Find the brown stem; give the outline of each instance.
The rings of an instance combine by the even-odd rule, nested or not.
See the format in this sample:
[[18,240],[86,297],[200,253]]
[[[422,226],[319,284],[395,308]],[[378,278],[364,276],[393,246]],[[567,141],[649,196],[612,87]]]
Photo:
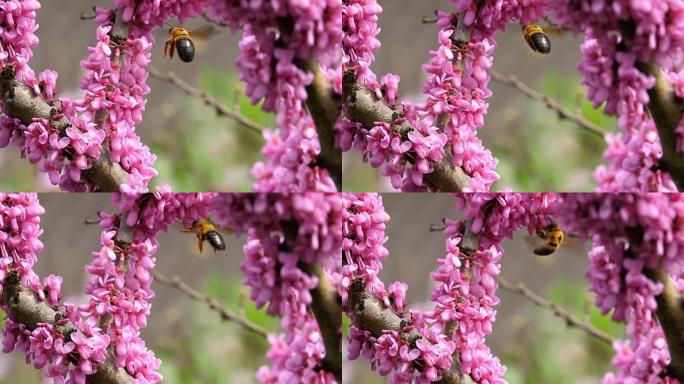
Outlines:
[[307,88],[307,96],[306,105],[314,121],[321,148],[321,152],[317,160],[318,165],[328,170],[331,177],[337,186],[338,190],[341,190],[342,184],[342,159],[341,150],[335,146],[335,125],[340,116],[341,107],[340,104],[340,96],[334,92],[321,69],[317,63],[310,59],[298,63],[306,71],[311,72],[314,76],[314,80]]
[[[38,299],[35,293],[21,286],[16,272],[8,274],[3,283],[3,289],[2,298],[12,319],[25,325],[28,329],[33,330],[40,324],[50,324],[54,326],[56,331],[67,341],[76,329],[72,324],[68,322],[62,325],[57,324],[58,313],[47,303]],[[93,384],[133,384],[133,378],[122,368],[118,367],[112,355],[108,353],[106,360],[98,367],[96,373],[87,377],[87,382]],[[78,364],[80,357],[75,351],[68,355],[73,364]]]
[[[670,174],[679,191],[684,190],[684,153],[677,149],[678,135],[676,131],[681,120],[684,109],[682,102],[675,94],[673,89],[659,66],[652,62],[637,62],[636,66],[641,72],[654,77],[656,81],[654,86],[648,90],[649,97],[648,110],[656,126],[663,151],[663,154],[658,166]],[[628,51],[627,48],[633,39],[636,29],[636,24],[631,20],[620,22],[620,30],[623,40],[617,48],[622,51]]]
[[[321,151],[314,165],[327,169],[338,190],[342,188],[342,166],[341,151],[334,146],[335,132],[335,124],[340,115],[341,108],[339,97],[334,91],[317,63],[310,57],[306,59],[295,59],[295,63],[300,69],[313,74],[314,78],[311,84],[306,87],[307,93],[306,107],[313,119],[320,145]],[[278,45],[287,46],[296,26],[294,20],[291,16],[279,17],[277,21],[281,36],[275,43]]]
[[[40,118],[48,120],[54,128],[63,133],[70,125],[69,121],[64,117],[54,122],[50,117],[58,112],[38,95],[34,94],[32,89],[25,85],[16,81],[14,70],[7,66],[2,72],[0,80],[0,94],[7,109],[8,115],[17,118],[25,125],[31,124],[34,119]],[[85,178],[102,191],[111,192],[118,192],[120,185],[126,182],[128,175],[118,164],[111,162],[108,151],[103,151],[100,157],[92,160],[92,168],[83,171]],[[71,160],[73,154],[67,149],[65,156]]]
[[[113,52],[120,51],[119,55],[114,58],[112,65],[113,70],[117,71],[120,70],[124,52],[123,47],[128,37],[129,26],[129,22],[124,22],[122,17],[124,8],[116,9],[114,24],[109,34],[110,38],[110,47]],[[99,129],[100,129],[108,117],[109,113],[107,109],[103,108],[97,110],[94,116],[94,121]]]
[[[5,67],[2,72],[0,83],[0,93],[10,116],[17,118],[25,125],[31,124],[35,118],[47,119],[60,134],[64,135],[66,129],[71,125],[65,117],[53,122],[51,117],[58,112],[39,95],[35,95],[32,89],[27,86],[16,81],[14,70],[10,67]],[[91,168],[83,171],[84,177],[101,191],[108,192],[118,192],[120,185],[127,181],[128,173],[123,170],[119,164],[112,162],[109,158],[109,150],[103,147],[103,151],[99,158],[93,158]],[[116,20],[110,35],[112,41],[111,45],[115,48],[124,43],[128,35],[128,23],[123,22],[121,15],[124,9],[118,9],[116,13]],[[99,126],[106,119],[108,112],[103,109],[97,111],[94,117]],[[64,149],[65,158],[72,159],[73,155],[72,149]],[[115,66],[119,68],[121,61],[121,55],[115,61]]]
[[[318,324],[326,351],[326,355],[321,362],[321,368],[333,374],[340,383],[342,379],[341,342],[341,322],[342,316],[341,299],[322,267],[315,263],[310,264],[301,262],[298,266],[306,273],[317,277],[319,283],[310,292],[312,299],[311,310]],[[290,244],[297,238],[299,231],[299,223],[294,220],[281,222],[283,234],[287,241],[280,247],[292,251]]]
[[[356,280],[351,286],[349,290],[348,305],[354,316],[354,324],[362,329],[369,331],[375,337],[379,337],[386,331],[394,331],[398,333],[402,339],[410,345],[422,337],[414,327],[407,331],[403,331],[405,320],[391,309],[387,307],[377,298],[371,295],[366,292],[362,282]],[[443,373],[443,378],[437,383],[446,384],[475,384],[471,377],[460,372],[458,360],[455,359],[450,369]],[[420,370],[421,366],[416,366],[416,369]]]
[[684,303],[681,296],[669,277],[662,269],[657,270],[646,270],[645,273],[648,278],[663,284],[663,291],[656,298],[657,305],[656,314],[658,320],[665,334],[670,354],[671,361],[667,368],[667,375],[673,377],[684,383]]
[[[348,306],[353,315],[354,325],[368,331],[375,337],[379,337],[387,330],[396,331],[404,341],[411,345],[422,336],[415,328],[411,328],[407,331],[403,330],[406,321],[392,309],[385,306],[383,302],[365,291],[365,287],[361,279],[356,279],[349,288]],[[451,367],[443,373],[443,378],[436,383],[443,384],[475,384],[470,376],[462,373],[460,367],[460,359],[456,351],[453,356],[453,361]],[[465,231],[459,248],[465,255],[470,255],[478,249],[479,243],[479,237],[471,231],[473,219],[465,221]],[[445,332],[450,338],[457,329],[455,323],[449,322],[446,327]],[[421,365],[415,365],[416,369],[421,370]]]
[[[645,268],[643,273],[650,279],[663,284],[663,291],[656,297],[657,307],[655,314],[665,334],[670,354],[671,361],[667,368],[667,375],[675,378],[681,382],[684,382],[684,301],[666,272],[661,269],[654,270]],[[625,257],[634,259],[639,252],[643,241],[644,233],[642,227],[629,227],[626,232],[629,242],[629,247],[625,252]]]
[[341,339],[341,323],[342,313],[341,309],[340,298],[335,288],[331,283],[324,270],[318,264],[303,264],[302,269],[309,274],[317,277],[319,282],[317,286],[310,291],[312,298],[312,302],[311,309],[317,321],[324,342],[326,353],[325,357],[322,362],[322,368],[334,374],[338,382],[341,382],[342,378]]
[[655,123],[660,139],[661,144],[663,151],[663,155],[660,162],[660,166],[666,171],[670,173],[679,191],[684,190],[684,153],[677,149],[678,135],[676,131],[679,124],[682,119],[682,102],[676,96],[673,90],[662,71],[658,66],[652,63],[638,63],[637,67],[643,72],[654,76],[656,80],[655,86],[648,90],[649,100],[648,109]]
[[[360,123],[365,127],[369,129],[379,122],[384,122],[392,125],[394,131],[405,133],[414,129],[408,122],[400,125],[393,124],[396,112],[388,105],[381,100],[377,99],[371,91],[360,86],[351,74],[346,73],[343,80],[343,102],[347,111],[347,117],[351,120]],[[423,175],[428,182],[442,192],[458,192],[468,186],[470,178],[463,169],[452,164],[450,155],[445,151],[444,160],[434,165],[434,172]]]

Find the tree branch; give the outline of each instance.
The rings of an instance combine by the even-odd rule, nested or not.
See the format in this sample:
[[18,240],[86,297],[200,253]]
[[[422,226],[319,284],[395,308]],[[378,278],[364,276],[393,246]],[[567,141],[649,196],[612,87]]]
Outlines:
[[[659,66],[652,62],[647,63],[638,62],[634,65],[643,73],[654,77],[656,81],[654,86],[648,90],[649,97],[648,110],[654,121],[660,140],[663,154],[658,166],[670,174],[679,191],[684,190],[684,153],[677,150],[678,135],[676,131],[684,111],[682,100],[678,98]],[[620,31],[623,38],[617,49],[623,51],[630,51],[626,48],[634,37],[636,26],[633,21],[628,20],[620,23]]]
[[[18,275],[16,272],[7,275],[2,284],[3,288],[2,298],[8,309],[12,319],[25,325],[28,329],[33,330],[40,324],[51,324],[66,342],[70,340],[70,335],[77,330],[72,324],[68,322],[62,326],[63,318],[58,324],[56,320],[60,318],[57,312],[47,303],[38,299],[35,293],[21,286]],[[133,384],[133,379],[124,369],[117,366],[112,354],[108,352],[107,358],[97,369],[95,374],[87,376],[87,382],[93,384]],[[80,358],[78,352],[73,352],[68,355],[71,362],[77,365]]]
[[[307,93],[306,106],[314,122],[321,149],[315,165],[327,169],[338,190],[342,188],[342,166],[341,151],[335,147],[335,125],[340,115],[341,109],[339,97],[333,90],[319,66],[311,57],[306,59],[295,58],[294,64],[305,72],[311,72],[315,78],[306,88]],[[274,43],[278,46],[287,46],[295,28],[295,22],[292,16],[278,18],[277,22],[281,35]]]
[[265,338],[268,336],[268,331],[250,321],[246,318],[234,313],[213,298],[202,293],[194,289],[181,280],[177,275],[170,278],[164,275],[154,268],[151,273],[157,282],[177,289],[192,299],[205,304],[212,310],[218,313],[222,320],[232,322],[237,324],[249,331]]
[[658,320],[665,334],[670,354],[671,361],[667,368],[667,375],[675,378],[681,382],[684,382],[684,303],[681,296],[670,278],[663,270],[650,270],[646,269],[645,273],[648,278],[663,284],[663,291],[656,298],[657,305],[656,314]]
[[314,76],[313,82],[307,86],[307,96],[306,105],[314,121],[321,148],[321,152],[318,157],[317,162],[320,166],[328,170],[331,177],[337,186],[338,190],[341,190],[342,184],[342,159],[341,150],[335,146],[335,125],[340,116],[341,108],[339,95],[335,93],[326,78],[325,75],[317,63],[310,59],[302,61],[299,65],[306,71],[311,72]]
[[[355,75],[350,72],[344,74],[343,83],[343,104],[347,110],[349,119],[359,123],[368,129],[372,128],[376,122],[383,122],[391,125],[394,132],[405,133],[412,131],[413,127],[407,123],[399,125],[394,124],[395,112],[392,108],[381,100],[377,99],[371,91],[362,87],[356,82]],[[444,158],[441,162],[434,164],[434,172],[423,175],[427,181],[443,192],[459,192],[469,185],[470,178],[462,168],[454,166],[451,162],[451,156],[444,150]]]
[[581,128],[603,139],[605,133],[600,127],[592,123],[580,116],[571,112],[565,108],[558,102],[548,96],[534,90],[521,81],[514,75],[505,76],[490,68],[489,73],[494,81],[515,88],[524,94],[529,98],[544,104],[548,108],[558,113],[559,118],[567,120],[576,124]]
[[557,316],[565,320],[567,326],[575,327],[600,340],[610,344],[614,341],[612,337],[588,323],[580,320],[575,317],[568,311],[556,304],[540,296],[528,288],[524,283],[520,282],[514,284],[498,276],[497,280],[501,287],[508,291],[522,296],[528,299],[539,307],[551,310]]
[[[57,111],[38,95],[34,94],[32,89],[27,86],[16,81],[14,69],[8,66],[3,69],[0,80],[0,94],[7,108],[9,115],[18,119],[25,125],[31,124],[36,117],[48,120],[53,127],[63,136],[67,128],[71,126],[70,122],[65,117],[55,122],[51,118]],[[129,174],[119,165],[110,161],[108,145],[103,145],[100,157],[91,159],[91,168],[82,171],[85,178],[103,192],[118,192],[120,185],[126,183]],[[116,10],[114,26],[110,32],[111,41],[110,46],[114,49],[122,45],[127,40],[129,25],[122,19],[123,8]],[[100,127],[108,116],[108,111],[104,109],[99,109],[94,116],[95,123]],[[72,149],[68,148],[63,150],[65,157],[71,160],[73,156]],[[114,61],[114,66],[118,68],[121,64],[121,54]]]
[[[376,99],[374,94],[357,83],[355,74],[350,71],[343,75],[343,104],[347,108],[348,116],[351,120],[362,124],[365,128],[369,129],[377,122],[384,122],[390,125],[394,132],[404,135],[414,129],[408,122],[400,125],[393,124],[397,114],[392,108],[381,100]],[[425,180],[442,192],[460,192],[469,185],[470,177],[462,168],[453,165],[450,150],[448,146],[443,151],[444,155],[442,161],[433,165],[434,171],[424,175]],[[457,17],[452,41],[457,45],[467,44],[470,39],[470,33],[464,21],[465,13],[459,13]],[[449,119],[448,114],[443,114],[438,117],[437,125],[442,129]],[[454,64],[462,71],[464,62],[460,61]],[[408,157],[409,162],[413,162],[413,154],[409,153]]]
[[684,191],[684,153],[677,149],[678,135],[676,131],[679,124],[682,119],[682,102],[676,96],[671,86],[660,68],[656,65],[652,63],[637,63],[637,68],[643,72],[655,77],[656,81],[654,87],[648,90],[649,98],[648,109],[655,123],[660,139],[661,144],[663,151],[663,155],[660,161],[660,166],[666,171],[670,173],[678,190]]
[[[311,310],[316,320],[320,330],[326,352],[325,356],[321,363],[321,368],[333,374],[340,383],[342,379],[341,342],[341,322],[342,316],[341,299],[322,267],[316,263],[299,262],[298,267],[307,274],[318,277],[318,284],[310,292],[312,299]],[[295,220],[281,221],[282,232],[286,242],[281,245],[282,249],[286,249],[291,252],[292,248],[290,243],[295,241],[299,233],[299,223]]]
[[[129,27],[129,23],[123,21],[123,16],[122,18],[124,8],[120,8],[116,10],[114,23],[109,33],[110,38],[110,42],[109,46],[113,52],[120,51],[119,55],[114,57],[112,65],[113,70],[120,70],[124,51],[121,47],[124,45],[128,37]],[[97,110],[94,116],[94,122],[100,129],[108,117],[109,112],[106,108],[102,108]]]
[[152,66],[149,66],[148,69],[151,76],[159,80],[167,82],[175,86],[188,95],[195,97],[201,100],[208,106],[214,108],[218,116],[224,116],[235,121],[244,127],[249,129],[254,132],[258,133],[261,138],[265,128],[257,123],[238,112],[226,106],[210,95],[188,84],[171,71],[164,73]]
[[[38,95],[34,94],[32,89],[26,85],[16,81],[14,70],[10,67],[5,67],[0,76],[0,94],[10,116],[19,119],[23,125],[30,125],[34,119],[46,119],[62,134],[72,124],[64,117],[54,122],[51,118],[57,111]],[[103,151],[100,157],[92,160],[92,168],[83,171],[84,176],[101,191],[108,192],[119,192],[119,186],[127,181],[128,175],[118,164],[110,162],[108,150],[103,147]],[[68,159],[74,158],[72,152],[68,149],[63,152]]]
[[[404,318],[386,306],[379,299],[367,293],[362,279],[356,279],[349,288],[348,305],[354,315],[355,324],[363,329],[368,331],[375,337],[380,337],[385,330],[396,331],[404,341],[411,345],[415,345],[415,341],[422,337],[418,331],[414,328],[404,332]],[[443,384],[475,384],[470,376],[462,373],[460,369],[460,360],[457,350],[453,356],[453,361],[451,367],[443,373],[443,378],[436,383]],[[464,221],[464,234],[458,249],[468,256],[477,251],[479,244],[479,237],[471,231],[473,219]],[[451,337],[456,330],[454,323],[449,323],[445,332]],[[416,364],[415,369],[421,370],[421,366]]]
[[[354,315],[355,324],[361,328],[368,331],[375,337],[379,337],[386,331],[393,331],[398,333],[402,339],[410,345],[415,345],[415,341],[422,337],[418,331],[412,328],[408,331],[403,331],[405,320],[391,309],[387,307],[377,298],[366,292],[362,280],[358,279],[352,283],[349,289],[348,304]],[[446,384],[475,384],[471,377],[460,372],[458,359],[454,359],[452,366],[449,370],[443,373],[443,378],[437,383]],[[420,366],[416,364],[415,369],[421,370]]]
[[302,268],[305,272],[318,278],[318,285],[310,291],[312,298],[312,302],[311,309],[317,321],[324,342],[326,353],[324,360],[322,362],[322,368],[334,374],[338,382],[342,381],[341,337],[341,322],[342,314],[340,298],[335,288],[331,283],[324,270],[318,264],[302,264]]
[[[656,317],[660,323],[666,338],[670,355],[671,362],[667,367],[667,375],[675,378],[684,383],[684,302],[669,276],[661,269],[653,270],[648,268],[644,268],[644,273],[650,280],[661,283],[664,286],[662,292],[656,296],[657,308],[655,312]],[[634,259],[640,251],[644,236],[644,230],[640,227],[628,227],[626,231],[629,242],[629,246],[625,251],[625,258]]]

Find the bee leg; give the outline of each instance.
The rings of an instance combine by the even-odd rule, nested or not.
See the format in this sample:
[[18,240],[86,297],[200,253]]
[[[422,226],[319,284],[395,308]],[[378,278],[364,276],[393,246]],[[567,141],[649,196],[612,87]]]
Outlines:
[[204,241],[202,237],[200,236],[196,237],[198,238],[198,247],[201,254],[203,250],[203,241]]
[[164,49],[164,53],[163,56],[166,57],[167,57],[168,53],[169,43],[168,39],[165,43]]
[[170,40],[169,43],[169,59],[171,60],[173,57],[174,53],[175,45],[173,40]]
[[540,228],[539,227],[536,231],[536,235],[540,238],[546,240],[547,238],[547,232],[544,230]]
[[181,231],[183,233],[193,233],[194,231],[190,228],[182,228]]

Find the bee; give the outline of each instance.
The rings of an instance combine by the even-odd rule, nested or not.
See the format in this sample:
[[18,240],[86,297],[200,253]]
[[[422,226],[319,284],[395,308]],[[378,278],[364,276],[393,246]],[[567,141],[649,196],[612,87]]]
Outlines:
[[535,247],[533,251],[535,255],[544,256],[550,255],[553,253],[560,247],[563,242],[565,237],[565,233],[559,226],[557,222],[553,221],[544,228],[538,228],[536,232],[537,236],[545,242]]
[[218,227],[213,224],[209,219],[194,220],[190,228],[183,228],[180,232],[187,233],[195,233],[198,240],[198,246],[200,253],[203,251],[203,244],[205,240],[209,243],[215,252],[225,250],[225,242],[222,236],[218,231]]
[[544,54],[550,53],[551,47],[550,40],[548,36],[540,26],[535,24],[526,24],[522,26],[523,35],[526,41],[532,50],[539,53]]
[[165,44],[164,51],[164,57],[168,56],[171,60],[176,50],[180,59],[184,62],[189,62],[193,61],[195,54],[195,47],[193,39],[204,39],[218,32],[210,25],[190,31],[180,26],[173,27],[169,29],[169,37]]

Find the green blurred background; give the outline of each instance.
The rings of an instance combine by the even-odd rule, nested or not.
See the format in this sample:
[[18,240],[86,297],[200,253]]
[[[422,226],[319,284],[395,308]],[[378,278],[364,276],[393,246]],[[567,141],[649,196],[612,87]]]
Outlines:
[[[260,150],[264,142],[261,135],[237,124],[228,118],[217,116],[216,112],[198,99],[187,95],[173,85],[151,77],[146,81],[151,88],[142,123],[135,128],[142,140],[157,157],[156,168],[159,174],[152,185],[168,183],[177,191],[250,191],[253,180],[250,169],[260,157]],[[164,72],[172,71],[189,84],[211,95],[229,107],[235,109],[264,127],[273,128],[274,116],[261,111],[260,106],[252,106],[245,94],[234,64],[238,54],[239,33],[234,34],[225,29],[207,41],[196,42],[197,50],[193,63],[184,63],[176,58],[170,61],[163,57],[163,46],[168,34],[165,27],[154,32],[155,42],[152,55],[152,65]],[[38,15],[40,44],[34,51],[34,57],[30,63],[35,72],[48,68],[59,72],[57,83],[60,96],[80,97],[79,83],[84,74],[78,63],[87,56],[86,47],[93,45],[95,38],[95,23],[91,20],[79,20],[82,12],[91,13],[92,5],[111,6],[111,1],[71,0],[67,2],[59,1],[44,1]],[[19,151],[13,147],[0,149],[0,190],[47,191],[55,190],[44,175],[37,172],[36,167],[20,157]],[[190,20],[185,26],[190,29],[207,24],[205,19]]]
[[[502,178],[493,187],[493,191],[508,188],[518,191],[592,191],[595,185],[592,174],[597,165],[603,163],[602,155],[605,145],[603,138],[588,133],[572,123],[559,119],[557,114],[538,102],[532,101],[513,88],[491,81],[490,85],[493,95],[490,99],[484,127],[480,129],[479,137],[499,161],[496,171]],[[603,115],[601,111],[592,108],[585,98],[585,88],[579,84],[580,79],[576,67],[580,57],[581,36],[573,37],[571,33],[551,35],[552,51],[548,56],[533,53],[527,45],[518,26],[511,23],[506,31],[497,33],[493,69],[505,76],[514,75],[534,89],[542,92],[555,99],[568,109],[579,114],[608,132],[616,129],[616,120]],[[433,24],[424,24],[421,19],[433,16],[435,10],[450,10],[454,8],[445,0],[432,0],[416,1],[380,1],[383,10],[380,19],[382,49],[377,53],[373,69],[376,74],[395,73],[401,76],[400,89],[401,98],[422,100],[421,86],[426,77],[419,67],[429,60],[428,51],[437,48],[437,27]],[[343,153],[344,191],[393,191],[387,178],[379,176],[379,171],[364,163],[358,149]]]
[[[501,303],[498,307],[492,335],[487,338],[487,344],[508,368],[504,378],[511,384],[581,384],[598,383],[603,374],[611,369],[612,347],[604,341],[593,338],[577,328],[568,327],[564,320],[554,315],[551,311],[537,307],[526,298],[499,288],[498,293]],[[436,269],[436,259],[444,257],[444,233],[429,231],[431,225],[440,225],[444,217],[459,219],[454,197],[444,194],[402,194],[384,193],[383,198],[385,208],[391,219],[387,226],[389,256],[379,276],[387,286],[394,281],[402,281],[408,284],[407,301],[410,308],[430,309],[434,305],[428,300],[434,283],[428,275]],[[568,310],[575,316],[586,321],[617,339],[624,333],[624,327],[601,315],[593,304],[593,296],[588,293],[584,270],[588,264],[586,253],[590,246],[573,237],[553,255],[543,257],[535,256],[532,251],[533,247],[526,231],[518,231],[512,239],[505,241],[501,277],[512,283],[522,282],[535,292]],[[344,362],[343,383],[381,384],[388,379],[373,372],[367,359],[361,358],[351,362],[346,359],[346,340],[343,349]]]
[[[154,282],[156,297],[151,300],[152,312],[148,319],[148,327],[141,332],[143,339],[162,361],[161,371],[167,384],[256,384],[255,375],[259,367],[268,364],[264,356],[269,347],[266,338],[250,332],[233,323],[224,321],[205,304],[193,300],[174,288]],[[279,319],[268,316],[264,310],[255,308],[249,297],[248,288],[242,284],[243,280],[239,265],[243,258],[242,247],[246,238],[224,233],[227,248],[225,252],[214,253],[207,249],[199,253],[194,235],[181,233],[179,225],[172,225],[168,232],[159,236],[160,249],[157,254],[157,270],[168,277],[176,275],[193,288],[212,297],[235,313],[241,314],[254,323],[271,332],[279,331]],[[99,226],[84,224],[84,218],[96,218],[98,210],[113,212],[109,194],[49,194],[40,194],[40,200],[46,211],[41,223],[44,233],[41,237],[46,249],[41,253],[35,270],[41,278],[51,273],[64,277],[63,292],[65,299],[79,303],[88,302],[82,291],[88,277],[83,267],[92,260],[91,252],[99,250]],[[8,354],[0,353],[0,384],[36,384],[52,382],[41,379],[41,372],[25,364],[23,352],[15,351]],[[0,311],[3,323],[5,313]]]

